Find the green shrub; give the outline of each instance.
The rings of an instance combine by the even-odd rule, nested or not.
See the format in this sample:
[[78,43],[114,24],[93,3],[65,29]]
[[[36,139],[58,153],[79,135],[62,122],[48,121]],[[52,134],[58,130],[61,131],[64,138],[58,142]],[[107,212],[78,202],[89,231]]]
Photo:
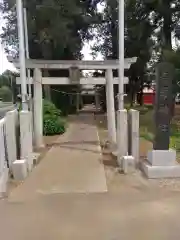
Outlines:
[[0,89],[0,98],[1,98],[3,102],[11,102],[12,100],[12,92],[10,88],[6,86],[2,86]]
[[55,105],[52,103],[46,100],[44,100],[43,103],[43,134],[46,136],[50,136],[59,134],[63,134],[65,132],[66,124],[65,120],[61,118],[61,111],[57,109]]
[[50,114],[49,116],[46,116],[43,123],[44,125],[43,130],[43,134],[46,136],[50,136],[58,134],[63,134],[65,131],[65,122],[60,119],[61,118],[55,118],[57,119],[53,118]]
[[43,114],[46,115],[50,115],[61,116],[61,112],[60,110],[56,108],[55,104],[54,104],[51,102],[47,100],[43,100]]

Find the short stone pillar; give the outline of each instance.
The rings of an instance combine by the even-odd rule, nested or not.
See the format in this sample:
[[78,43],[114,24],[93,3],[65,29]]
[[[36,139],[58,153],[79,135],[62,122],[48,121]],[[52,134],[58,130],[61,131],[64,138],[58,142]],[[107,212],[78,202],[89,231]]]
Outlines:
[[21,152],[21,159],[23,159],[27,161],[27,166],[29,171],[31,171],[33,166],[33,157],[32,140],[32,136],[31,129],[32,131],[31,124],[31,113],[28,111],[21,111],[20,114],[20,134]]
[[43,105],[42,84],[42,73],[40,69],[35,69],[34,72],[34,77],[33,81],[34,85],[34,140],[35,146],[36,148],[40,148],[43,147]]
[[116,121],[115,117],[116,117],[115,113],[114,96],[113,78],[113,74],[112,69],[108,69],[107,71],[106,69],[106,94],[107,112],[107,116],[108,134],[108,138],[110,142],[111,150],[114,150],[116,145]]
[[125,174],[130,174],[135,172],[136,167],[135,167],[136,165],[135,160],[133,156],[123,156],[122,161],[122,169]]
[[128,113],[128,124],[129,142],[129,154],[133,156],[135,160],[136,166],[140,165],[139,164],[139,111],[131,109]]
[[117,159],[119,167],[122,168],[122,162],[123,156],[127,156],[128,154],[128,132],[127,115],[127,110],[123,109],[125,110],[118,110],[117,113]]
[[12,167],[13,171],[13,176],[16,181],[22,181],[28,176],[27,165],[27,161],[22,159],[23,160],[17,160],[13,163]]

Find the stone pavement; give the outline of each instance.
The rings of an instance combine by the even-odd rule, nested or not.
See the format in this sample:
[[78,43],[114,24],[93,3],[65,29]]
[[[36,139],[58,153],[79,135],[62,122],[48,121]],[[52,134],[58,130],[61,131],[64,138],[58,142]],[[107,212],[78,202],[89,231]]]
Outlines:
[[13,191],[9,198],[10,201],[30,199],[35,198],[37,194],[44,194],[42,195],[60,193],[92,193],[96,192],[98,193],[107,191],[105,172],[103,164],[101,161],[101,151],[96,127],[94,123],[94,119],[93,114],[82,114],[77,117],[71,118],[72,122],[66,134],[65,134],[58,139],[42,161],[33,171],[23,184]]
[[[157,188],[149,188],[148,185],[135,184],[130,187],[126,183],[130,177],[121,175],[122,183],[118,192],[114,191],[106,191],[106,185],[104,171],[99,154],[97,142],[96,128],[91,115],[87,116],[81,116],[74,120],[66,135],[58,139],[57,144],[49,152],[44,159],[23,184],[13,191],[9,199],[0,201],[0,239],[15,240],[87,240],[138,240],[142,239],[151,240],[177,240],[180,236],[180,225],[179,221],[180,211],[180,191],[173,191]],[[54,165],[54,177],[49,173],[52,169],[50,165]],[[72,167],[78,173],[73,173]],[[65,162],[65,158],[68,162],[68,167]],[[89,167],[89,174],[87,170],[87,164]],[[75,156],[70,159],[71,154]],[[84,179],[84,183],[79,182]],[[60,177],[58,173],[63,174]],[[67,180],[67,186],[64,185]],[[54,151],[55,155],[51,155]],[[92,163],[88,162],[92,159]],[[41,172],[42,176],[38,176]],[[83,160],[78,160],[82,157]],[[77,164],[80,169],[77,169]]]

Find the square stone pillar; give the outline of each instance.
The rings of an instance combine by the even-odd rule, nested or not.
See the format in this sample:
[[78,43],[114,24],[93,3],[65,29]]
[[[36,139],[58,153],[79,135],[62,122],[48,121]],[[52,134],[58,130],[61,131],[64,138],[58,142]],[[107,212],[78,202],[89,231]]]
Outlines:
[[119,167],[122,168],[122,163],[123,157],[128,155],[128,132],[127,115],[127,110],[125,109],[123,110],[118,110],[117,113],[117,159]]
[[43,104],[42,85],[42,73],[40,69],[35,69],[34,72],[33,87],[34,85],[34,140],[35,146],[36,148],[40,148],[43,147]]
[[128,123],[129,141],[129,154],[133,156],[135,160],[136,166],[140,165],[139,164],[139,111],[131,109],[128,113]]
[[106,96],[107,112],[107,116],[108,134],[108,138],[110,142],[111,148],[111,150],[114,150],[116,145],[116,124],[115,113],[114,96],[113,78],[113,74],[112,69],[108,69],[107,71],[106,69]]
[[21,111],[20,114],[20,136],[21,154],[21,159],[23,159],[27,161],[27,166],[29,171],[31,171],[33,166],[33,157],[32,140],[32,136],[31,129],[32,131],[31,124],[31,113],[28,111]]

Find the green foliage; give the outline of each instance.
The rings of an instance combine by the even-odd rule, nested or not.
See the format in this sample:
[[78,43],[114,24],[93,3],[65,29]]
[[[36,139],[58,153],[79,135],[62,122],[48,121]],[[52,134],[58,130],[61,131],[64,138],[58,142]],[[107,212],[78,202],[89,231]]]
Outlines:
[[175,75],[173,81],[173,92],[175,96],[177,94],[175,93],[180,93],[180,83],[179,85],[180,81],[180,48],[176,49],[178,50],[167,50],[167,49],[163,51],[163,56],[164,60],[172,64],[175,68]]
[[61,112],[63,116],[67,116],[69,114],[75,113],[76,111],[76,95],[70,93],[76,93],[75,89],[78,87],[69,85],[63,86],[65,85],[57,86],[59,85],[54,85],[53,88],[57,91],[52,90],[51,93],[51,98],[53,102],[57,107],[59,109],[61,109]]
[[[82,57],[81,50],[83,44],[83,40],[87,40],[92,38],[93,33],[89,30],[98,19],[97,4],[102,0],[89,0],[85,1],[77,0],[63,0],[59,1],[55,0],[48,0],[44,1],[40,0],[33,0],[29,1],[25,1],[25,6],[27,10],[29,44],[30,58],[59,59],[78,59]],[[7,50],[8,51],[14,50],[15,54],[18,54],[18,44],[16,10],[15,6],[16,0],[4,0],[0,7],[4,13],[4,17],[6,21],[6,25],[3,27],[2,40],[6,42]]]
[[11,102],[12,100],[12,92],[9,87],[6,86],[2,86],[0,89],[0,98],[1,98],[3,102]]
[[46,115],[44,116],[43,125],[44,123],[43,128],[43,133],[45,136],[49,136],[54,135],[63,134],[65,131],[65,121],[61,119],[58,116],[58,118],[51,115]]
[[[95,23],[98,21],[99,15],[97,11],[97,4],[102,0],[58,0],[32,0],[23,2],[27,10],[27,16],[29,47],[30,59],[73,60],[78,60],[83,57],[81,52],[84,42],[93,38],[94,34],[93,28]],[[16,57],[18,56],[18,44],[16,6],[16,0],[3,0],[2,5],[0,2],[0,9],[4,14],[5,23],[3,27],[1,38],[6,47],[5,51]],[[75,111],[74,106],[72,107],[68,97],[61,96],[64,94],[56,94],[54,90],[50,99],[62,110],[62,114],[66,115],[71,111]],[[46,70],[48,71],[43,70],[43,75],[49,77],[68,77],[68,70]],[[72,92],[73,85],[67,91]]]
[[12,91],[12,96],[10,100],[11,102],[13,99],[14,104],[16,102],[16,98],[18,90],[16,83],[16,78],[18,75],[18,73],[14,72],[9,71],[11,70],[6,70],[6,71],[1,74],[3,75],[0,75],[0,88],[4,86],[5,86],[11,89]]
[[140,137],[145,139],[146,140],[150,142],[153,142],[154,138],[154,135],[153,134],[148,132],[146,128],[143,132],[141,129],[140,136]]
[[62,119],[61,115],[61,111],[57,109],[55,105],[52,103],[46,100],[43,100],[43,134],[47,136],[55,135],[59,134],[63,134],[64,133],[66,128],[66,124],[64,119]]
[[180,150],[180,138],[175,136],[171,136],[170,139],[170,148],[174,149],[179,152]]
[[61,111],[58,109],[56,107],[53,103],[47,100],[43,100],[43,114],[46,115],[51,115],[56,117],[61,116]]

